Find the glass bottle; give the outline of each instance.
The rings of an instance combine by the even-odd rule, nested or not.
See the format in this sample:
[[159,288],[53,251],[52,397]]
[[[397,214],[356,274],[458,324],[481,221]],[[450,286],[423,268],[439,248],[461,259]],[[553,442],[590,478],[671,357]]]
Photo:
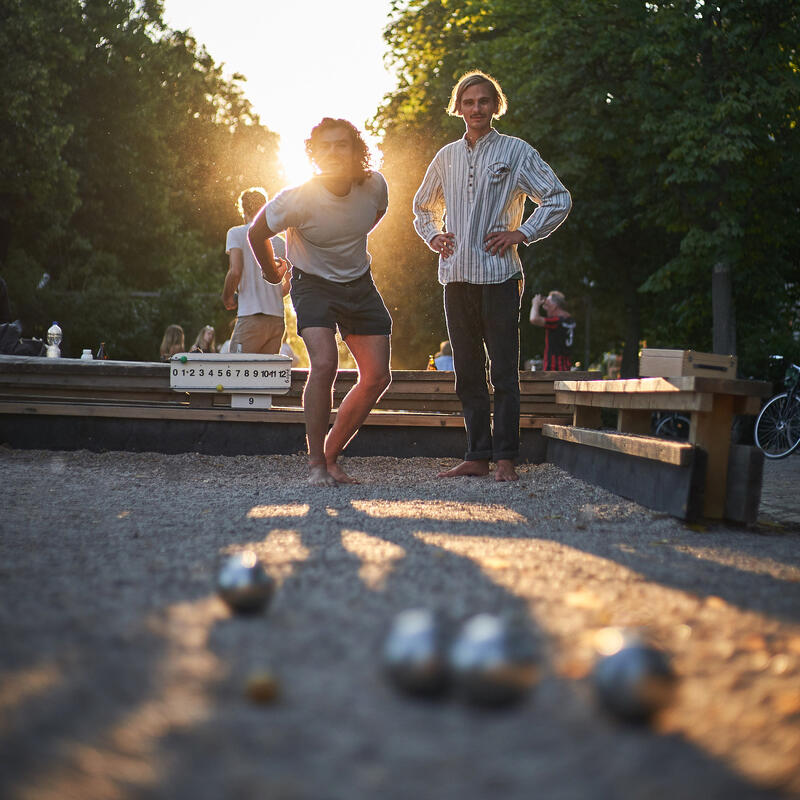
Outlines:
[[434,355],[430,354],[428,359],[427,370],[430,371],[437,371],[437,368],[435,362]]
[[95,358],[99,360],[103,360],[108,359],[108,356],[105,347],[105,343],[101,342],[100,346],[96,354]]
[[57,321],[54,321],[47,332],[47,345],[46,356],[50,358],[59,358],[61,355],[60,346],[63,337],[62,330]]

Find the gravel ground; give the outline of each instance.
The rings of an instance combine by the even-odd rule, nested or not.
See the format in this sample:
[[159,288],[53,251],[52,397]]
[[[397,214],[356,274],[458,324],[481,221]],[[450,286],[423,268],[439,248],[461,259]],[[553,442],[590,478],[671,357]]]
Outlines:
[[[453,460],[372,458],[344,462],[362,484],[329,489],[305,487],[302,456],[250,457],[0,450],[0,473],[6,493],[0,518],[0,796],[17,800],[161,798],[165,800],[449,798],[742,798],[800,796],[800,531],[784,524],[688,526],[577,480],[551,465],[523,466],[518,484],[497,484],[489,478],[442,481],[431,477]],[[484,610],[528,617],[542,663],[540,682],[525,702],[506,710],[475,710],[454,697],[427,703],[401,696],[381,677],[378,652],[389,623],[398,610],[418,606],[434,609],[454,622]],[[596,632],[608,625],[637,626],[670,655],[680,684],[673,704],[645,727],[618,722],[597,707],[589,679]],[[214,593],[214,579],[226,553],[254,548],[280,586],[266,615],[233,617]],[[280,698],[270,705],[255,705],[243,692],[250,673],[268,669],[281,684]]]

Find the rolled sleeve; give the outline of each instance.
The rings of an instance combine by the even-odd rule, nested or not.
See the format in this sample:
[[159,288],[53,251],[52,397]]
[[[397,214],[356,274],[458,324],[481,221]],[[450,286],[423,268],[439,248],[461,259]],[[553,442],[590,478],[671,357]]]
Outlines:
[[427,170],[422,183],[416,193],[413,202],[414,219],[413,224],[418,235],[429,245],[432,239],[443,232],[445,205],[441,179],[439,173],[436,158]]

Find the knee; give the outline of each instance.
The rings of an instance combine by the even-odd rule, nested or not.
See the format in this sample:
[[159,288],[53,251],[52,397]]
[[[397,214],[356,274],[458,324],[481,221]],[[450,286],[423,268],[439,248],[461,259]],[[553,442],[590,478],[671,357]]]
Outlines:
[[386,369],[381,371],[360,376],[359,383],[369,392],[377,397],[383,395],[390,385],[392,380],[390,370]]
[[491,370],[491,380],[494,390],[512,394],[519,393],[520,389],[519,382],[519,372],[517,368],[514,370]]
[[333,384],[338,370],[338,358],[321,357],[312,361],[310,365],[309,376],[309,380],[324,382]]

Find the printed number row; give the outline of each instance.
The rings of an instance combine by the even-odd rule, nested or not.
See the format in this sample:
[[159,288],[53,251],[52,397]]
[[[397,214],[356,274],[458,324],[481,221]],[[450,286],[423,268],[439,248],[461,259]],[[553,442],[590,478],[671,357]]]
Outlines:
[[172,376],[195,377],[237,377],[288,378],[290,374],[289,370],[284,369],[278,370],[268,370],[229,368],[224,369],[202,368],[172,368]]

